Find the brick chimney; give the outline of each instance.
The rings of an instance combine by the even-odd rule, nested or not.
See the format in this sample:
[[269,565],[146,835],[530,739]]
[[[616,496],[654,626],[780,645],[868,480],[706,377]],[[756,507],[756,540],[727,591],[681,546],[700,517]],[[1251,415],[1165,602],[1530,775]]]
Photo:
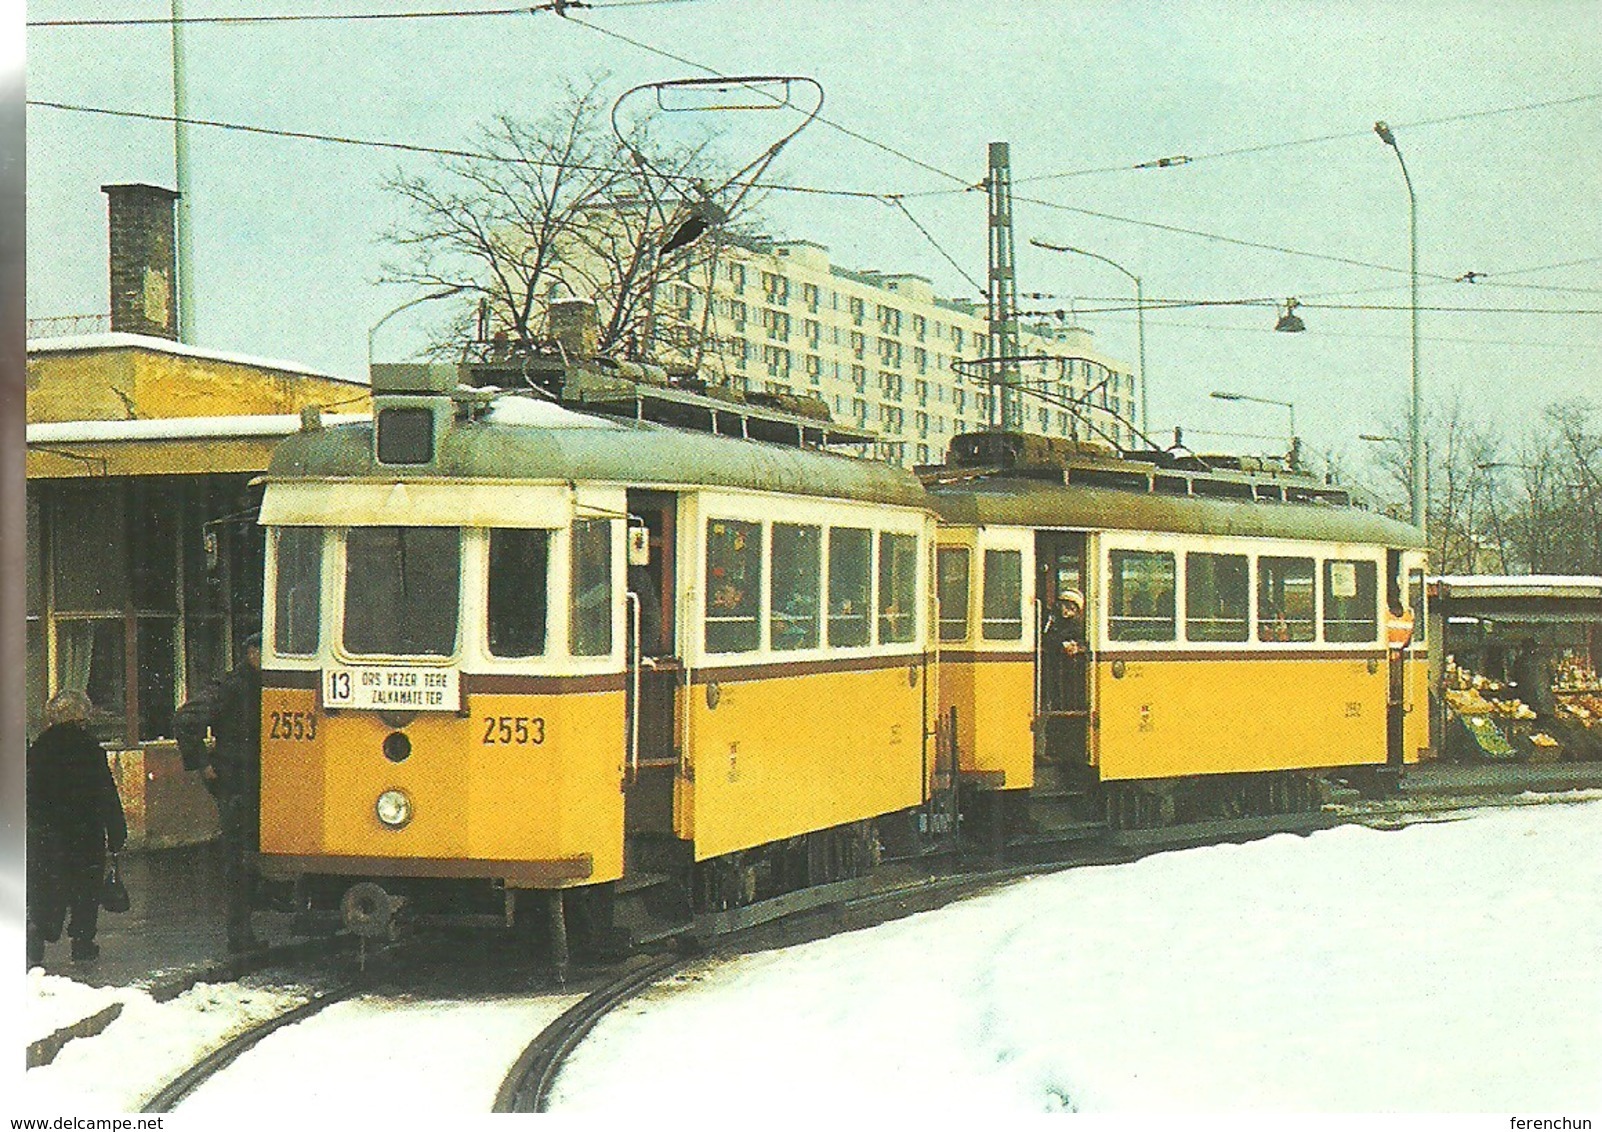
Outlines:
[[172,190],[145,184],[102,185],[109,199],[111,331],[177,339],[177,283],[174,203],[180,195]]

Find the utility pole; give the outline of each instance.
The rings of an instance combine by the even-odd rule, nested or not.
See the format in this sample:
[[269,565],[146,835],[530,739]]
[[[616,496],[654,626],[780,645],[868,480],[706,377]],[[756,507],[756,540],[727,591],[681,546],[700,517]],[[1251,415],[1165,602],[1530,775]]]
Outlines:
[[192,243],[190,220],[190,197],[187,110],[183,37],[183,9],[181,0],[171,0],[171,40],[175,175],[177,198],[176,249],[177,341],[192,344],[194,329]]
[[992,428],[1022,430],[1023,414],[1018,402],[1020,378],[1018,361],[1019,346],[1009,143],[992,141],[989,146],[989,173],[986,181],[988,200],[988,354],[993,359],[1001,359],[989,367],[992,383],[990,422]]

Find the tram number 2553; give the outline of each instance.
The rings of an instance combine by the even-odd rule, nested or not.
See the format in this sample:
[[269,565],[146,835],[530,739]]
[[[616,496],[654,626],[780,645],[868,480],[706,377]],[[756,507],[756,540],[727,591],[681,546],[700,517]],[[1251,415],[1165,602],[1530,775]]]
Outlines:
[[545,720],[541,717],[507,716],[489,716],[484,719],[485,730],[481,742],[486,745],[542,745],[545,740]]

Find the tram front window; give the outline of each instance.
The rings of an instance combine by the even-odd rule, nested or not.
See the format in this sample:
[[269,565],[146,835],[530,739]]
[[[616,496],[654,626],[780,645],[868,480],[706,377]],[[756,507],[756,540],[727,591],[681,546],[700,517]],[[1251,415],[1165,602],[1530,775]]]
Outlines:
[[314,528],[283,528],[277,532],[275,540],[275,589],[274,648],[277,654],[303,656],[317,653],[320,633],[319,610],[320,600],[323,529]]
[[548,597],[547,584],[550,532],[539,529],[492,529],[489,540],[489,567],[487,592],[489,645],[491,654],[500,657],[526,657],[543,655],[546,647]]
[[345,607],[343,638],[346,650],[357,655],[448,656],[455,652],[460,588],[460,531],[456,528],[376,527],[349,529],[345,540]]

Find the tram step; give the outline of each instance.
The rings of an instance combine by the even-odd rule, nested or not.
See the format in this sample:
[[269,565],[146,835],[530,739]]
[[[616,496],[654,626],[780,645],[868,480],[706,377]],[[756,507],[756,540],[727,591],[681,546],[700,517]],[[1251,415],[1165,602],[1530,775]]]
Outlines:
[[1064,822],[1049,828],[1011,835],[1006,842],[1008,849],[1019,849],[1050,846],[1073,842],[1095,840],[1105,837],[1109,830],[1104,822],[1094,821]]
[[622,894],[640,891],[669,882],[671,878],[666,874],[640,871],[627,874],[617,881],[616,888],[616,894]]

